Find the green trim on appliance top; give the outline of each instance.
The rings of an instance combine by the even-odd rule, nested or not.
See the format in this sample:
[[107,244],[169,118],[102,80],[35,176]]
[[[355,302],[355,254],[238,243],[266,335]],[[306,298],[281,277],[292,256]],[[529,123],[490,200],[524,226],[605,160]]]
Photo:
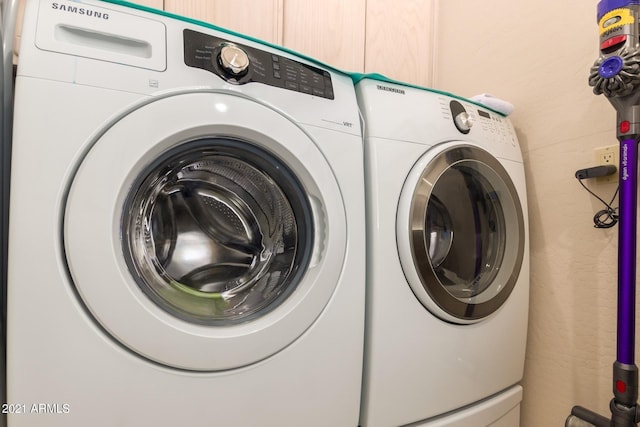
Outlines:
[[274,48],[306,60],[312,63],[350,77],[354,84],[366,79],[378,81],[431,92],[464,101],[489,110],[505,118],[506,115],[485,105],[469,99],[447,92],[395,80],[378,73],[369,73],[347,72],[336,68],[313,58],[284,47],[221,27],[215,25],[207,22],[175,14],[165,11],[134,3],[124,0],[100,0],[100,1],[139,10],[158,15],[167,17],[214,30],[261,44],[268,47]]

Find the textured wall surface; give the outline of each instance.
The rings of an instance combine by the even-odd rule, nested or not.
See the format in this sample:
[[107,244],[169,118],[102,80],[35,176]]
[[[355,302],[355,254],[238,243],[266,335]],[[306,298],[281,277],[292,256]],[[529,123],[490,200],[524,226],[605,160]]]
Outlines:
[[[542,0],[535,2],[493,0],[489,9],[485,3],[471,0],[445,0],[438,3],[437,13],[435,87],[465,96],[488,92],[511,102],[517,107],[511,117],[517,130],[525,157],[531,236],[531,309],[524,383],[525,393],[522,411],[522,427],[561,426],[574,403],[608,414],[608,403],[611,398],[611,365],[615,358],[616,275],[617,229],[595,230],[590,218],[603,207],[579,185],[574,176],[575,170],[594,165],[593,148],[615,144],[615,112],[603,96],[594,96],[587,82],[589,70],[598,53],[598,30],[596,22],[596,0]],[[615,192],[615,184],[587,183],[588,187],[608,200]]]

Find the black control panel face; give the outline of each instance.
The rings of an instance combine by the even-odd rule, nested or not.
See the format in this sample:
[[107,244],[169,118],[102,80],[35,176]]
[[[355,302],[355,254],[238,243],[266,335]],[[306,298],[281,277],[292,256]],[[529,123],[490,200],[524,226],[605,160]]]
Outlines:
[[[186,29],[183,33],[184,39],[184,61],[187,66],[203,69],[209,71],[234,84],[243,84],[251,82],[257,82],[271,86],[334,100],[333,88],[330,74],[326,71],[274,54],[219,38],[214,36]],[[249,65],[245,67],[246,62],[240,61],[241,65],[236,67],[224,63],[223,54],[223,49],[232,49],[241,55],[246,54]]]

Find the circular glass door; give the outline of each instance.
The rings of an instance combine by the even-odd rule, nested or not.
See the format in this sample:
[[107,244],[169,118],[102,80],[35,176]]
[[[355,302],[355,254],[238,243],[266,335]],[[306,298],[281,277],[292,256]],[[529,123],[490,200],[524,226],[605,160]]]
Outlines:
[[62,257],[78,300],[98,327],[115,342],[137,356],[160,365],[191,371],[219,371],[246,366],[274,355],[299,338],[322,314],[340,280],[346,252],[346,216],[340,188],[329,163],[308,132],[271,107],[229,92],[199,91],[150,99],[117,117],[90,142],[70,177],[64,208]]
[[242,141],[225,138],[207,138],[182,145],[164,154],[138,177],[124,205],[122,216],[122,245],[130,271],[145,294],[164,310],[186,321],[210,325],[227,325],[250,320],[265,314],[274,308],[294,290],[308,263],[313,242],[312,214],[302,185],[283,163],[265,151]]
[[524,252],[524,225],[521,204],[514,186],[508,174],[500,162],[484,150],[471,146],[452,145],[427,161],[419,162],[407,184],[414,188],[405,188],[401,202],[407,205],[398,220],[398,240],[402,264],[414,293],[425,306],[443,319],[459,323],[471,323],[488,316],[502,306],[517,283]]

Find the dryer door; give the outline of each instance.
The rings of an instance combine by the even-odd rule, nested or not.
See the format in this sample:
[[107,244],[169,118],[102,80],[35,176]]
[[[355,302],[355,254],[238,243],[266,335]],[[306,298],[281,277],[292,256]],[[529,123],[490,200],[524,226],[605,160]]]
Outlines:
[[202,92],[169,96],[141,105],[109,124],[91,143],[71,181],[65,209],[63,229],[66,264],[78,295],[103,331],[132,352],[157,363],[181,369],[207,371],[235,368],[262,360],[289,345],[313,324],[328,302],[338,282],[345,256],[346,223],[340,190],[327,161],[310,136],[283,115],[260,103],[228,93]]
[[438,146],[426,153],[412,169],[401,194],[397,224],[398,247],[402,266],[413,292],[423,305],[442,319],[456,323],[473,323],[489,316],[504,304],[517,282],[523,260],[525,235],[522,207],[515,187],[508,173],[499,161],[485,150],[459,142]]

